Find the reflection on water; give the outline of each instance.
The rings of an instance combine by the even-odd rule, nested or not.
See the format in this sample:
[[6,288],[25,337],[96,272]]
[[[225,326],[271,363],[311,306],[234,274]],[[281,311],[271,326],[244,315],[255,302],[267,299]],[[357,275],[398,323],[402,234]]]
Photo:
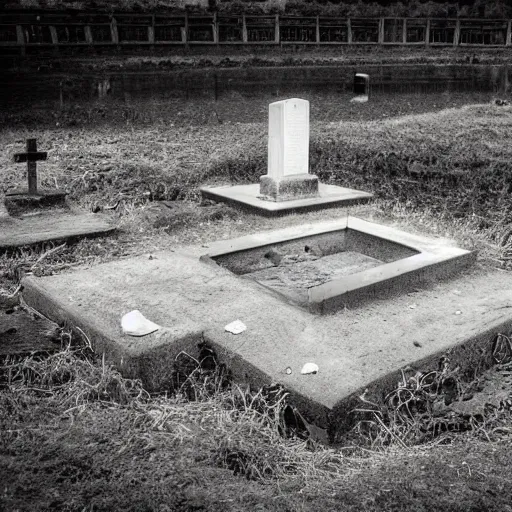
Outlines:
[[379,66],[324,66],[208,69],[188,69],[153,72],[104,72],[56,73],[7,76],[0,79],[0,101],[3,106],[24,103],[55,101],[67,103],[109,99],[128,102],[135,100],[163,100],[175,98],[191,99],[205,97],[217,99],[235,92],[247,97],[295,95],[306,92],[315,93],[348,93],[352,90],[354,74],[359,71],[370,74],[370,88],[372,96],[384,93],[404,94],[459,93],[464,92],[503,93],[509,90],[509,70],[507,66],[487,65],[413,65],[407,66],[385,65]]

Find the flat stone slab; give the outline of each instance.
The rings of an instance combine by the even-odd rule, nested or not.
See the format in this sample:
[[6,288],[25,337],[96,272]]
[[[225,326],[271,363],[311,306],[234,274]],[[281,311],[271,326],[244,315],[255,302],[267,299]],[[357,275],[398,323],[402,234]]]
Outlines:
[[[440,356],[449,353],[452,366],[460,366],[462,372],[482,366],[482,352],[490,351],[491,341],[497,332],[508,332],[512,326],[512,274],[496,271],[487,271],[477,267],[455,278],[391,297],[377,294],[365,307],[344,310],[330,315],[318,316],[285,301],[280,295],[250,279],[239,276],[202,258],[211,248],[193,246],[171,252],[156,253],[153,259],[143,256],[108,263],[70,273],[38,278],[33,276],[23,278],[23,298],[31,306],[56,322],[77,326],[85,332],[97,352],[105,354],[127,376],[139,377],[149,389],[168,388],[172,382],[173,365],[180,350],[198,358],[200,343],[207,342],[231,371],[235,380],[258,386],[279,382],[289,390],[291,399],[315,424],[329,429],[331,441],[348,425],[357,398],[366,388],[368,399],[380,400],[401,379],[401,368],[410,367],[419,370],[437,368]],[[163,328],[140,339],[124,335],[121,329],[121,316],[136,309]],[[248,327],[242,334],[234,335],[225,331],[225,326],[238,318]],[[300,370],[306,362],[317,363],[320,371],[314,375],[301,375]],[[312,229],[310,225],[293,229]]]
[[372,194],[365,192],[333,185],[319,183],[319,197],[297,199],[277,202],[260,199],[260,184],[212,187],[201,187],[201,193],[204,198],[227,203],[233,206],[243,207],[264,215],[287,214],[302,211],[309,211],[329,207],[336,207],[368,202],[373,198]]
[[17,217],[13,217],[5,215],[0,215],[0,250],[27,245],[52,241],[57,241],[89,236],[108,234],[116,229],[101,214],[85,213],[76,213],[65,210],[43,210],[32,214],[27,214]]

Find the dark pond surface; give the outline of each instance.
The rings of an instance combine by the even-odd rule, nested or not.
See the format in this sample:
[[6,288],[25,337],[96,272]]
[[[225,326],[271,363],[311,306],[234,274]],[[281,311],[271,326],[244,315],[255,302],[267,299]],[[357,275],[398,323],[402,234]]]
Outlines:
[[501,65],[383,65],[379,66],[325,66],[205,69],[187,69],[150,72],[128,72],[118,71],[97,73],[93,72],[75,73],[71,70],[57,73],[44,72],[28,74],[10,74],[0,78],[0,102],[4,108],[18,104],[53,102],[85,102],[97,99],[129,100],[164,100],[172,98],[182,98],[207,97],[217,99],[235,92],[246,97],[296,95],[307,93],[351,93],[353,85],[354,73],[359,72],[370,74],[370,94],[420,94],[472,92],[502,94],[508,90],[510,78],[510,68]]

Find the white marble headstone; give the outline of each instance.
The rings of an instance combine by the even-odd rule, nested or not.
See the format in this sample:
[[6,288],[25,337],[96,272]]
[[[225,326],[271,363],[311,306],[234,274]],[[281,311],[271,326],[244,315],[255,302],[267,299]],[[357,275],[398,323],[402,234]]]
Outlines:
[[286,176],[301,174],[307,174],[309,170],[309,101],[296,98],[270,103],[269,108],[268,165],[268,177],[278,180]]

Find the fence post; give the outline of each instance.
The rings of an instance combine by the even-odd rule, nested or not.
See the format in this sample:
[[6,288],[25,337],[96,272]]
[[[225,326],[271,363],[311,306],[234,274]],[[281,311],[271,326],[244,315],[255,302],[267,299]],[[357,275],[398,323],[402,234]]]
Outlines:
[[425,45],[428,46],[430,45],[430,25],[431,25],[430,21],[431,21],[429,17],[427,20],[425,38]]
[[459,45],[460,35],[460,19],[457,19],[455,28],[454,33],[453,46],[457,46]]
[[51,37],[52,43],[53,45],[57,45],[58,43],[58,38],[56,28],[55,26],[49,26],[49,29]]
[[213,28],[213,42],[216,44],[220,43],[219,42],[219,29],[217,16],[217,12],[215,12],[214,11],[212,24]]
[[113,17],[112,17],[110,26],[111,32],[112,43],[118,44],[119,42],[118,32],[116,19]]
[[403,18],[402,37],[402,43],[405,44],[407,43],[407,18]]
[[380,18],[379,20],[378,35],[378,43],[380,44],[384,43],[384,18]]
[[185,18],[184,27],[182,27],[182,41],[188,49],[188,40],[189,36],[188,31],[189,33],[188,18],[188,12],[185,12]]
[[352,35],[351,20],[349,17],[347,20],[347,42],[350,44],[352,44]]
[[25,44],[26,45],[23,28],[21,25],[16,25],[17,43],[20,48],[20,52],[21,56],[25,56],[26,50]]
[[88,44],[92,44],[93,42],[91,27],[87,25],[87,26],[84,27],[84,32],[86,41]]
[[247,43],[248,41],[248,34],[247,30],[246,17],[244,13],[242,16],[242,39],[243,43]]
[[316,32],[315,37],[317,45],[320,44],[320,26],[319,17],[317,14],[316,19]]
[[512,44],[512,20],[508,20],[507,28],[506,41],[506,46],[511,46]]
[[155,40],[155,17],[156,16],[152,15],[151,20],[151,24],[152,25],[148,26],[148,40],[150,44],[154,44]]
[[280,43],[280,31],[279,18],[279,14],[276,14],[275,17],[275,43],[278,44]]

